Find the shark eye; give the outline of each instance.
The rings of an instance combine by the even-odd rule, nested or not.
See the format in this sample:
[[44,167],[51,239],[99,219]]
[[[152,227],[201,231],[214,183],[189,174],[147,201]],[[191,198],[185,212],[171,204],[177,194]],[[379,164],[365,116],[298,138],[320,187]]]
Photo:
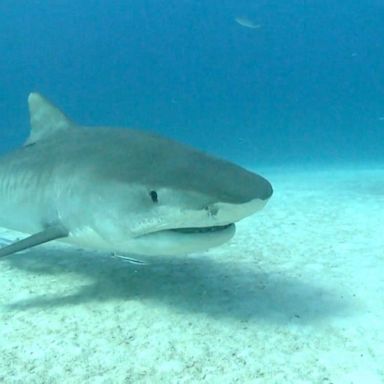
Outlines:
[[156,191],[153,190],[149,192],[149,194],[153,202],[156,203],[158,202],[158,195]]

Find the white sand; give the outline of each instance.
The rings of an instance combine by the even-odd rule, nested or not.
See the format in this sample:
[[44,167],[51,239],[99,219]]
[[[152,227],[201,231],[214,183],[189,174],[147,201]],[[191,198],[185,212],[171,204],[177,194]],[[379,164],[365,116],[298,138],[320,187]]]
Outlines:
[[[275,189],[274,198],[264,211],[239,224],[237,234],[231,243],[206,253],[182,258],[154,258],[151,265],[137,266],[113,258],[56,246],[39,248],[0,260],[0,357],[0,383],[250,383],[347,383],[384,383],[384,170],[348,170],[308,171],[267,171]],[[15,236],[5,230],[0,237]]]

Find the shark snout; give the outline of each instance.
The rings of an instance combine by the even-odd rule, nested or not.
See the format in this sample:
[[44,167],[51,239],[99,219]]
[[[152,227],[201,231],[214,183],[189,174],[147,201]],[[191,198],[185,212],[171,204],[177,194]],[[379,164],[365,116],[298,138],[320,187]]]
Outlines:
[[273,188],[270,182],[264,178],[260,176],[259,175],[260,180],[259,181],[258,194],[257,198],[261,199],[262,200],[267,200],[272,196],[273,192]]
[[245,204],[251,202],[255,200],[260,200],[265,202],[271,197],[273,193],[273,189],[271,184],[268,180],[263,177],[259,175],[245,170],[241,170],[241,173],[238,178],[234,178],[234,182],[230,185],[226,184],[228,190],[224,191],[223,189],[222,202],[237,204]]

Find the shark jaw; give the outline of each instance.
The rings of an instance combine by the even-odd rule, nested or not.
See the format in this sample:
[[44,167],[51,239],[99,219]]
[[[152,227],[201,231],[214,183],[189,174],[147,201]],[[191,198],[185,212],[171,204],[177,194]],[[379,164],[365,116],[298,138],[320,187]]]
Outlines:
[[[112,215],[114,219],[102,220],[97,220],[95,226],[81,226],[68,237],[67,241],[82,247],[101,249],[108,251],[112,248],[121,254],[132,253],[140,255],[184,255],[190,253],[203,251],[226,243],[234,236],[236,228],[235,223],[245,217],[250,215],[250,212],[256,212],[264,207],[267,201],[256,199],[247,203],[239,204],[217,203],[201,209],[194,209],[169,206],[156,207],[154,212],[145,214],[138,218],[129,218],[125,225],[122,225],[129,215],[124,213],[121,205],[117,205],[120,209]],[[162,192],[160,196],[166,197],[166,193]],[[113,207],[107,208],[112,213]],[[91,211],[96,212],[97,206]],[[115,201],[119,199],[115,194]]]
[[208,249],[219,246],[227,242],[234,236],[236,228],[234,223],[224,225],[207,227],[193,227],[173,228],[146,233],[135,237],[123,236],[116,238],[112,241],[96,231],[92,228],[82,228],[76,230],[63,239],[63,241],[77,246],[90,249],[101,250],[108,252],[112,251],[121,254],[132,254],[148,256],[161,255],[174,256],[181,255],[208,250]]
[[154,248],[157,255],[180,255],[203,251],[223,244],[230,240],[235,235],[235,224],[222,225],[224,226],[201,227],[181,228],[157,231],[135,238],[130,247],[131,250],[135,249],[135,253],[143,255],[153,255]]
[[[199,227],[193,219],[194,227],[183,226],[150,232],[134,238],[130,248],[136,248],[139,254],[148,255],[153,254],[153,248],[160,255],[176,255],[202,251],[219,246],[229,241],[235,235],[236,229],[235,223],[250,214],[258,211],[264,207],[267,201],[256,199],[250,202],[238,205],[232,204],[219,203],[215,205],[214,215],[208,215],[208,221],[202,220]],[[213,220],[215,225],[208,225]],[[189,223],[186,219],[184,223]]]

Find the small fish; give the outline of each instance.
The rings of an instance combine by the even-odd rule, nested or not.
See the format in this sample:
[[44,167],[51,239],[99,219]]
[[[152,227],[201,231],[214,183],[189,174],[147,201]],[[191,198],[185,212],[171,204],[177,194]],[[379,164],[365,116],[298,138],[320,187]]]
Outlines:
[[248,18],[246,17],[236,17],[234,20],[240,25],[247,28],[253,29],[257,29],[261,28],[261,24],[257,24]]
[[118,258],[124,260],[124,261],[132,264],[141,265],[145,265],[149,264],[145,261],[129,257],[118,254],[113,252],[111,255],[114,258]]

